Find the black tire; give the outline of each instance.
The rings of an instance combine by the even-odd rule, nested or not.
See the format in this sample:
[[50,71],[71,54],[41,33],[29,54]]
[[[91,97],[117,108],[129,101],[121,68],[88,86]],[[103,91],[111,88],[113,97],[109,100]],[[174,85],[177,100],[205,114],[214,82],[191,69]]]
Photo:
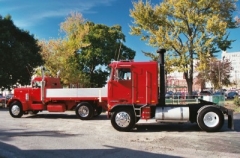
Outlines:
[[80,103],[76,108],[76,110],[75,111],[77,116],[82,120],[88,120],[92,118],[94,113],[94,108],[88,103]]
[[132,109],[118,108],[120,109],[116,109],[116,110],[112,116],[111,119],[111,123],[114,128],[118,131],[122,131],[127,132],[129,131],[134,127],[135,123],[135,118],[134,113]]
[[95,107],[94,116],[95,117],[99,116],[102,112],[102,107],[100,106],[99,105],[96,109]]
[[12,117],[15,118],[21,118],[23,114],[22,105],[18,102],[14,102],[10,105],[9,110],[9,112]]
[[5,101],[1,101],[0,104],[0,105],[2,108],[5,107]]
[[224,121],[224,116],[223,114],[218,108],[214,107],[206,107],[199,111],[198,115],[197,116],[197,122],[199,127],[203,130],[209,132],[214,132],[218,131],[222,128]]

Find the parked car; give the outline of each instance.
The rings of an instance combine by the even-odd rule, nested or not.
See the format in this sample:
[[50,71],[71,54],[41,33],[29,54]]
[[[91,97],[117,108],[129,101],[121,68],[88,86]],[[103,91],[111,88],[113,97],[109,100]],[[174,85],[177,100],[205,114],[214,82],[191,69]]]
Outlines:
[[194,98],[198,98],[198,92],[197,91],[193,91],[192,94],[193,99]]
[[213,95],[218,96],[224,95],[224,92],[220,92],[218,91],[214,93],[213,94]]
[[169,99],[173,97],[173,92],[172,91],[168,91],[167,93],[166,91],[165,98],[168,99]]
[[236,96],[238,96],[238,93],[234,91],[232,91],[227,94],[227,99],[232,99]]
[[202,91],[198,94],[201,96],[209,96],[213,94],[209,91],[205,90]]
[[0,95],[0,106],[4,106],[5,104],[5,102],[6,98],[1,94]]
[[12,98],[13,96],[13,94],[8,94],[6,97],[6,102],[7,104],[8,100]]
[[181,99],[181,98],[183,95],[183,93],[181,92],[176,92],[173,94],[173,98],[176,99]]

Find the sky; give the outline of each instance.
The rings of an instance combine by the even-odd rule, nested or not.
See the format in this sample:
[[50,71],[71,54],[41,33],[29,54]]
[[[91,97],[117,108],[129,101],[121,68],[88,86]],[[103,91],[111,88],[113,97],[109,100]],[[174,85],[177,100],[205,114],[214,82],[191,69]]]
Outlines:
[[[65,21],[66,17],[72,12],[77,12],[82,14],[84,19],[93,22],[97,24],[103,24],[108,26],[119,25],[122,27],[122,31],[126,37],[126,41],[124,44],[128,47],[136,51],[135,61],[148,61],[151,59],[143,55],[142,51],[156,53],[157,48],[150,47],[146,42],[140,40],[140,36],[134,36],[129,34],[130,30],[130,25],[132,25],[133,20],[130,16],[130,9],[134,9],[133,8],[132,2],[137,0],[0,0],[0,15],[4,17],[9,14],[10,14],[15,25],[20,28],[27,31],[34,35],[37,39],[41,40],[45,40],[54,39],[60,37],[60,23]],[[229,52],[240,52],[240,28],[230,31],[230,39],[236,40],[232,45],[232,49],[226,51]],[[162,0],[150,0],[153,4],[157,4]],[[240,15],[239,11],[237,15]]]

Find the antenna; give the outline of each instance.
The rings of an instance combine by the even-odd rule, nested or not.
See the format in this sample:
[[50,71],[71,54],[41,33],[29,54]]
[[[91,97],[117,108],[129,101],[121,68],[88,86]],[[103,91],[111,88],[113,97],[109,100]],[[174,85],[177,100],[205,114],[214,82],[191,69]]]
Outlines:
[[27,70],[29,74],[30,77],[31,75],[31,74],[27,65],[26,66]]

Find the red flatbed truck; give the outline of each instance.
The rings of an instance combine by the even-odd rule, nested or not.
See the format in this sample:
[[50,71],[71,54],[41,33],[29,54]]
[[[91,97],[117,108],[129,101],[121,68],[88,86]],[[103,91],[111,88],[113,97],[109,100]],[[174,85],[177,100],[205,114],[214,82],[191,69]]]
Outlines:
[[[210,132],[218,131],[222,128],[224,121],[224,114],[228,115],[228,127],[232,129],[234,128],[233,115],[233,111],[222,106],[216,105],[215,103],[206,101],[199,99],[200,103],[182,104],[165,104],[165,83],[164,60],[164,56],[165,50],[161,48],[158,52],[160,57],[160,65],[159,67],[157,62],[148,62],[118,61],[110,63],[111,73],[108,83],[108,115],[111,119],[111,123],[114,128],[119,131],[130,131],[140,119],[150,119],[155,118],[156,121],[161,122],[173,122],[177,123],[188,122],[197,123],[200,128],[205,131]],[[159,90],[158,85],[160,85],[160,92]],[[160,67],[160,75],[158,72]]]
[[42,69],[42,77],[36,77],[32,80],[31,87],[15,88],[14,91],[14,95],[9,101],[7,105],[9,108],[9,112],[12,117],[16,118],[20,118],[24,114],[36,114],[41,111],[46,110],[50,112],[63,112],[67,110],[75,110],[76,115],[83,120],[87,120],[92,118],[92,117],[100,115],[103,109],[107,110],[107,88],[63,88],[60,82],[60,78],[54,77],[44,76],[44,72]]

